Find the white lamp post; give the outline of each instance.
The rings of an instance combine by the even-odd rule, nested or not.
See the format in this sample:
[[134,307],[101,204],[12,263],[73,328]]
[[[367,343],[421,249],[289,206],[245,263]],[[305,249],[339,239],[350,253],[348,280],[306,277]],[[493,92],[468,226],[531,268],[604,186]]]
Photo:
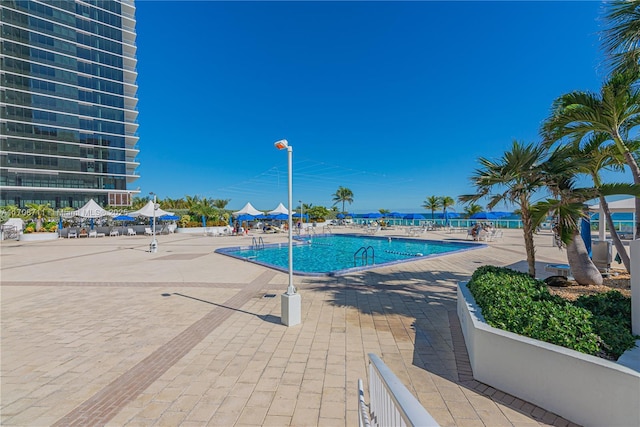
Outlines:
[[157,196],[152,192],[148,193],[153,196],[154,200],[153,213],[152,236],[152,241],[150,245],[150,252],[153,253],[157,252],[156,230],[156,217],[155,213],[158,208],[157,200]]
[[301,323],[301,296],[297,293],[293,283],[293,238],[292,233],[293,223],[292,218],[293,214],[292,205],[292,148],[284,138],[274,143],[275,147],[280,150],[286,149],[288,154],[288,247],[288,285],[287,292],[281,296],[281,322],[287,326],[294,326]]

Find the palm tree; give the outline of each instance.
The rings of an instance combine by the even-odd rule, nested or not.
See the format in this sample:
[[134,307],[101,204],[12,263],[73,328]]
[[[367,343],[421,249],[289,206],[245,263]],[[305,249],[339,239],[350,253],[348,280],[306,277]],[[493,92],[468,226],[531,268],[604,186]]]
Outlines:
[[605,192],[599,190],[605,187],[599,174],[603,170],[611,169],[619,171],[623,171],[620,161],[619,156],[614,146],[610,145],[603,145],[608,139],[607,134],[595,133],[581,146],[577,143],[572,147],[576,155],[582,158],[584,161],[581,165],[581,172],[588,174],[591,178],[595,189],[608,227],[610,231],[612,241],[627,271],[630,272],[630,258],[616,230],[608,204],[605,198]]
[[455,205],[455,200],[452,198],[448,196],[443,196],[440,198],[440,202],[443,209],[443,218],[447,219],[447,208],[451,208],[451,210],[455,210],[451,207]]
[[442,206],[442,201],[440,197],[433,195],[428,197],[427,197],[422,206],[424,208],[431,211],[432,221],[434,220],[434,212]]
[[638,70],[640,62],[640,1],[636,0],[616,0],[607,3],[608,7],[604,17],[605,23],[605,28],[602,32],[603,46],[609,64],[615,73],[625,72]]
[[518,206],[522,217],[525,246],[530,276],[535,277],[535,261],[534,232],[535,228],[530,210],[534,193],[544,186],[544,177],[541,165],[545,159],[547,151],[543,146],[532,144],[526,145],[514,140],[511,148],[497,161],[481,157],[479,161],[481,168],[475,171],[471,179],[477,190],[476,194],[459,196],[459,200],[463,202],[475,202],[484,197],[490,198],[487,208],[491,209],[501,202]]
[[31,203],[25,204],[29,210],[30,217],[36,220],[35,230],[40,231],[42,224],[43,219],[50,217],[53,213],[53,209],[51,208],[49,203],[43,204]]
[[576,184],[579,175],[589,168],[592,159],[584,155],[582,151],[573,146],[562,146],[555,150],[543,165],[545,177],[545,184],[554,197],[537,203],[533,206],[531,210],[534,223],[540,223],[550,213],[555,217],[557,222],[554,232],[567,250],[567,257],[573,276],[578,283],[584,285],[601,285],[603,281],[602,275],[591,259],[581,236],[579,224],[580,219],[588,216],[585,202],[599,196],[604,200],[604,196],[624,194],[640,194],[640,186],[622,183],[608,184],[602,184],[593,187],[577,188]]
[[339,187],[335,194],[331,195],[333,196],[334,205],[341,202],[342,204],[342,212],[345,213],[345,202],[348,202],[349,204],[353,203],[353,198],[354,194],[350,189],[340,186]]
[[197,202],[190,207],[190,212],[202,217],[202,221],[206,226],[206,220],[211,217],[215,215],[217,212],[216,208],[212,204],[210,199],[205,198],[199,199],[199,197]]
[[220,210],[225,210],[227,206],[231,199],[214,199],[212,203],[214,207],[215,207]]
[[483,211],[483,209],[481,205],[474,203],[469,203],[464,209],[465,215],[469,217],[477,213],[479,213]]
[[[589,137],[594,133],[605,133],[614,144],[630,170],[635,184],[640,184],[640,169],[636,160],[637,150],[631,151],[632,144],[628,141],[628,132],[640,123],[640,91],[632,85],[636,78],[630,73],[613,75],[603,86],[599,94],[577,91],[563,95],[554,101],[551,116],[544,121],[541,132],[546,146],[550,146],[565,138],[578,142]],[[640,215],[636,215],[636,235],[640,235]],[[640,199],[636,199],[636,212],[640,212]]]

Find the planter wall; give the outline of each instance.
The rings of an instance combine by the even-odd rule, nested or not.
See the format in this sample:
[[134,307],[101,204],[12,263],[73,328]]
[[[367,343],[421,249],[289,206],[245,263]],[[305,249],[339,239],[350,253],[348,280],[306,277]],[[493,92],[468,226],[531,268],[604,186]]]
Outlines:
[[27,242],[32,241],[47,241],[54,240],[58,239],[59,235],[57,232],[35,232],[33,233],[29,233],[25,234],[23,233],[19,234],[18,240]]
[[494,328],[486,324],[477,305],[465,283],[458,283],[457,310],[475,379],[502,391],[518,397],[584,426],[640,426],[640,372],[610,361]]

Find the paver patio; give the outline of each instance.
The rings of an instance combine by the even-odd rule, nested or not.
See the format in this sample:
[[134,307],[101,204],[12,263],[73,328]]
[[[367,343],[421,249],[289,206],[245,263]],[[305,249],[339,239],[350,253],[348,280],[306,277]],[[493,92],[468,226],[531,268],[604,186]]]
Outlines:
[[[513,230],[487,248],[335,277],[294,277],[302,299],[302,324],[290,328],[280,324],[280,294],[287,288],[287,274],[213,253],[215,248],[250,244],[252,237],[209,237],[179,234],[159,237],[158,253],[148,253],[149,237],[108,237],[97,239],[65,239],[39,243],[1,242],[1,421],[2,426],[86,425],[347,426],[357,425],[357,379],[367,380],[367,353],[377,353],[442,426],[497,426],[572,425],[567,420],[473,380],[456,312],[456,282],[466,280],[478,266],[487,264],[508,266],[527,271],[520,230]],[[540,276],[545,262],[566,262],[565,254],[552,246],[550,234],[536,236]],[[465,236],[432,232],[422,238],[453,239]],[[266,243],[286,242],[286,235],[262,235]],[[387,230],[386,235],[403,235],[397,230]]]

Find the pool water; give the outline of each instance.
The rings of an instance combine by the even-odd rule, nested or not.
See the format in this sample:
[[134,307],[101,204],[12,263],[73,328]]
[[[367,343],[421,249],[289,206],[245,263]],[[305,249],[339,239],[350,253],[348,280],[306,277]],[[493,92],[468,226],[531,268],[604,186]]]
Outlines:
[[[293,262],[294,274],[303,275],[339,275],[361,270],[459,252],[486,246],[481,244],[465,242],[450,242],[386,237],[351,235],[321,235],[296,239],[293,248]],[[260,248],[246,247],[221,248],[214,252],[242,259],[283,271],[288,271],[288,243],[266,245]]]

